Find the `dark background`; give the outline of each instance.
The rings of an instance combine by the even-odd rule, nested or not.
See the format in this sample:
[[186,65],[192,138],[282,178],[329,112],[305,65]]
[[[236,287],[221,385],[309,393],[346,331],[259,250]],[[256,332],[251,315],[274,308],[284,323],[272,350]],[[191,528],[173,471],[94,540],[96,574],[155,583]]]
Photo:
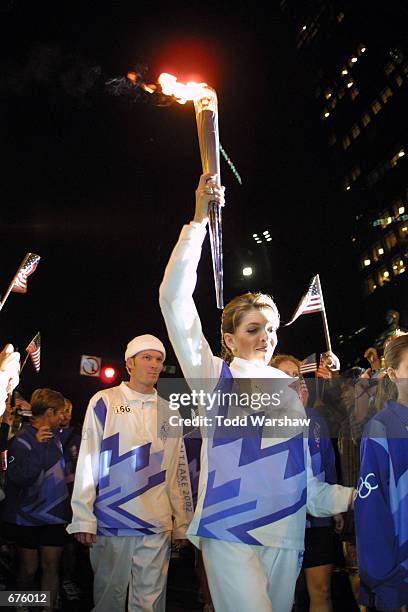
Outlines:
[[[335,353],[337,333],[363,320],[356,265],[344,225],[338,189],[331,177],[318,116],[301,62],[295,52],[293,33],[275,2],[263,8],[251,2],[218,3],[84,2],[34,3],[29,1],[11,0],[0,3],[0,132],[2,145],[1,214],[2,260],[1,290],[4,294],[25,253],[31,250],[42,257],[36,272],[29,277],[27,295],[11,293],[1,313],[0,341],[12,341],[22,352],[38,330],[42,337],[42,368],[37,376],[30,362],[25,367],[19,389],[27,399],[35,387],[47,386],[60,390],[82,410],[92,394],[102,386],[101,380],[79,376],[80,354],[96,355],[121,367],[126,343],[137,334],[152,333],[166,341],[169,364],[175,364],[158,305],[158,289],[166,262],[183,223],[192,219],[195,189],[201,170],[193,106],[160,107],[107,95],[104,84],[109,78],[122,76],[142,63],[151,82],[163,71],[211,84],[218,93],[220,139],[244,180],[241,187],[224,162],[221,171],[227,199],[224,216],[225,301],[251,288],[272,293],[280,308],[282,320],[288,320],[314,274],[320,273]],[[196,298],[204,329],[214,352],[218,354],[220,313],[216,310],[208,240],[200,266]],[[291,328],[281,330],[279,350],[303,357],[316,350],[325,350],[320,314],[301,317]],[[251,234],[268,228],[273,238],[267,247],[255,245]],[[256,272],[248,281],[242,277],[242,266],[251,264]]]

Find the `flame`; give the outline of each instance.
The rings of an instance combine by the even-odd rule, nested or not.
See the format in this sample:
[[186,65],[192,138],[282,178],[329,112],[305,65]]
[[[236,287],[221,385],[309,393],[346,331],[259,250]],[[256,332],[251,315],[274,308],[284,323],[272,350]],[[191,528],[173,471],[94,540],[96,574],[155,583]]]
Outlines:
[[208,97],[210,89],[206,83],[189,82],[185,84],[177,81],[177,77],[167,73],[161,73],[158,79],[158,82],[162,89],[164,95],[174,96],[179,104],[184,104],[188,101],[196,101],[201,99],[204,97]]

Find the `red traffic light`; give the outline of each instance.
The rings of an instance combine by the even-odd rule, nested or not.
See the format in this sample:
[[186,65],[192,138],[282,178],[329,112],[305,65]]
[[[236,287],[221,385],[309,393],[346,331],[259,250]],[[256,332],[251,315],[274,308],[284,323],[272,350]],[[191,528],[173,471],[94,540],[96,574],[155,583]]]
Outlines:
[[101,380],[105,383],[113,383],[116,379],[118,375],[118,373],[115,367],[111,365],[107,365],[107,366],[102,367],[100,375]]

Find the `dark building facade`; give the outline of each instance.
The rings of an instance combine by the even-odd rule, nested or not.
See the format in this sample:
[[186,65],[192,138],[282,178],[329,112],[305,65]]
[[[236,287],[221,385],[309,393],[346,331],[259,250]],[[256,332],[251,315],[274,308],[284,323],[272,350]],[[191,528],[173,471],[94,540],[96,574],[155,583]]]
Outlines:
[[343,209],[338,230],[350,233],[350,247],[355,253],[355,270],[351,272],[360,276],[361,296],[355,296],[365,302],[365,322],[356,321],[355,330],[346,330],[339,343],[350,343],[348,358],[353,363],[365,344],[370,343],[387,327],[386,314],[391,309],[400,312],[400,326],[408,327],[408,37],[408,8],[406,3],[392,0],[386,3],[326,0],[282,0],[280,4],[282,12],[293,30],[297,51],[307,73],[321,127],[327,137],[327,151]]

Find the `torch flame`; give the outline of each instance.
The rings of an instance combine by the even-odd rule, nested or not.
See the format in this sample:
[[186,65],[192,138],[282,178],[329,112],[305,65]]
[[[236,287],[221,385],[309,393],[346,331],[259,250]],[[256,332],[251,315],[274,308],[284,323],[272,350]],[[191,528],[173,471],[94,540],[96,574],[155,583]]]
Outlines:
[[211,92],[211,88],[205,83],[188,82],[186,84],[178,82],[177,77],[167,73],[161,73],[158,79],[158,82],[162,89],[164,95],[174,96],[179,104],[184,104],[188,101],[196,101],[204,98],[209,97],[209,92]]

